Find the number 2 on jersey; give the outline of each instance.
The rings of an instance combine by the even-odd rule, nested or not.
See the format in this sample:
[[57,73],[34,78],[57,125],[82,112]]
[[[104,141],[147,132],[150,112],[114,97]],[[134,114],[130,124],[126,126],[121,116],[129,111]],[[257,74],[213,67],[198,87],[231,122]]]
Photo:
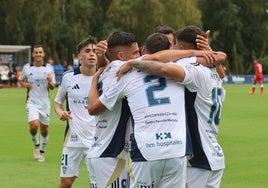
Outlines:
[[158,80],[158,84],[156,84],[149,86],[146,90],[146,92],[149,104],[151,106],[157,105],[170,103],[170,101],[168,97],[160,98],[155,98],[154,93],[154,92],[164,90],[166,88],[167,84],[166,85],[166,80],[165,78],[151,75],[149,75],[145,77],[144,80],[145,83],[151,82],[152,80],[156,79]]

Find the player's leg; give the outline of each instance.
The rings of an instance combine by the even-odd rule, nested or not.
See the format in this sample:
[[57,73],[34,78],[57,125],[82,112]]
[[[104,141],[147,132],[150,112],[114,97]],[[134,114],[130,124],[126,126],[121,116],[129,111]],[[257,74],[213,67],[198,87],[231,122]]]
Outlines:
[[129,173],[130,179],[130,188],[143,187],[157,187],[159,186],[159,182],[162,175],[162,171],[164,167],[165,160],[156,160],[154,161],[144,161],[134,162],[132,161]]
[[223,174],[223,170],[218,170],[216,171],[211,171],[210,175],[208,179],[206,187],[213,188],[219,188],[221,183],[221,181]]
[[37,109],[33,107],[27,107],[26,109],[28,121],[29,123],[29,130],[31,138],[32,142],[33,140],[34,148],[33,155],[36,160],[39,158],[40,154],[40,149],[39,147],[40,145],[38,131],[38,127],[40,126],[39,117],[39,113]]
[[253,83],[251,90],[250,92],[249,90],[249,94],[252,95],[254,94],[256,87],[257,80],[256,76],[254,76]]
[[126,187],[127,179],[127,170],[123,170],[128,168],[125,160],[123,159],[114,158],[108,157],[104,157],[102,158],[93,158],[89,159],[93,169],[96,180],[97,187],[104,187],[102,188],[109,187],[115,187],[122,188]]
[[263,77],[261,77],[260,80],[260,95],[263,96],[264,94],[264,90]]
[[48,135],[48,127],[50,119],[50,109],[48,108],[44,109],[42,109],[39,111],[40,115],[40,156],[38,160],[40,162],[44,162],[45,160],[45,151],[47,144],[49,136]]
[[262,83],[260,86],[260,95],[263,96],[264,94],[264,85]]
[[97,188],[97,185],[96,174],[94,170],[94,166],[93,166],[91,158],[86,158],[86,163],[89,177],[90,181],[90,185],[89,187],[93,188]]
[[[110,179],[111,183],[112,182],[110,186],[108,187],[113,188],[128,188],[129,186],[128,171],[128,167],[127,162],[126,164],[124,160],[125,165],[124,166],[121,173],[120,173],[119,177],[115,178],[114,179],[116,180]],[[119,170],[118,166],[117,168],[118,169],[114,171],[120,171],[122,170]],[[113,176],[119,176],[117,175],[113,174],[115,175]]]
[[42,123],[40,123],[40,156],[38,160],[40,162],[44,162],[45,160],[45,150],[47,145],[48,139],[48,125],[46,125]]
[[162,176],[158,187],[161,188],[171,187],[174,188],[185,188],[186,182],[186,162],[187,158],[185,157],[178,157],[180,158],[176,158],[166,159],[166,161],[164,167]]
[[187,167],[186,174],[187,175],[186,178],[188,188],[199,188],[203,187],[205,188],[207,184],[207,182],[209,178],[211,171],[209,170],[199,168],[191,167]]
[[81,167],[82,162],[85,157],[84,148],[74,148],[64,147],[62,153],[61,163],[60,176],[60,182],[58,186],[58,188],[68,188],[72,187],[72,185],[77,177],[78,177],[80,167]]
[[177,157],[179,158],[165,159],[152,161],[140,162],[132,162],[130,173],[130,188],[141,187],[153,187],[164,188],[168,187],[177,188],[185,188],[186,184],[186,157]]

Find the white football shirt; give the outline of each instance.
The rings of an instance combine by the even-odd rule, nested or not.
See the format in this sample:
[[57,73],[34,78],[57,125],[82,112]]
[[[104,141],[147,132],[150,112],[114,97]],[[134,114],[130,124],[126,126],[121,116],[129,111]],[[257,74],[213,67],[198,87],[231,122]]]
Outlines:
[[47,80],[47,76],[50,75],[52,76],[52,82],[55,83],[55,76],[53,67],[50,64],[46,63],[43,65],[39,67],[34,66],[33,63],[28,63],[23,66],[23,68],[22,73],[20,77],[20,80],[26,80],[31,83],[32,88],[27,91],[27,106],[34,106],[38,108],[50,108],[49,92]]
[[63,74],[61,85],[59,87],[58,92],[55,98],[55,102],[63,105],[66,101],[67,108],[71,113],[72,119],[69,120],[69,128],[65,140],[65,146],[70,147],[83,147],[88,148],[92,145],[94,132],[95,132],[96,122],[94,116],[89,115],[88,110],[88,95],[92,80],[93,76],[88,76],[81,74],[79,67],[78,67],[73,70],[69,71]]
[[225,96],[225,91],[222,85],[222,81],[217,73],[215,68],[206,67],[200,64],[196,63],[196,59],[195,57],[189,58],[181,59],[175,63],[182,65],[187,69],[188,73],[186,77],[190,76],[193,79],[187,79],[181,83],[186,85],[186,105],[187,109],[188,123],[191,135],[194,157],[190,160],[191,166],[196,167],[203,168],[211,170],[217,170],[225,168],[225,162],[223,150],[217,140],[220,119],[222,106]]
[[[88,158],[103,157],[107,157],[120,158],[127,159],[127,154],[128,154],[130,127],[128,122],[130,121],[130,111],[126,99],[120,99],[114,107],[112,111],[106,110],[100,114],[96,115],[97,123],[93,146],[89,151],[87,156]],[[113,61],[108,65],[99,77],[98,84],[99,92],[101,96],[104,93],[109,89],[112,82],[116,82],[116,72],[121,65],[122,65],[122,61]]]
[[134,121],[133,125],[134,135],[131,145],[131,155],[132,161],[148,161],[185,156],[186,142],[186,127],[185,112],[184,91],[184,87],[179,85],[174,81],[165,78],[147,74],[133,68],[130,72],[122,76],[120,80],[110,84],[110,88],[100,96],[100,100],[109,110],[113,111],[117,101],[125,97],[127,98]]

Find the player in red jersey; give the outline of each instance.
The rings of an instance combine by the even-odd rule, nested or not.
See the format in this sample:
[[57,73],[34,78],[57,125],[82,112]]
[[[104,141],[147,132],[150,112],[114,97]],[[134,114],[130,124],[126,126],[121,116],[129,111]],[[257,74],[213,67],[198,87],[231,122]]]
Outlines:
[[263,77],[262,63],[261,65],[257,59],[255,59],[254,62],[254,67],[255,73],[253,81],[253,83],[251,91],[249,91],[249,94],[252,95],[254,94],[256,86],[256,83],[259,83],[260,85],[260,95],[263,95],[264,93]]

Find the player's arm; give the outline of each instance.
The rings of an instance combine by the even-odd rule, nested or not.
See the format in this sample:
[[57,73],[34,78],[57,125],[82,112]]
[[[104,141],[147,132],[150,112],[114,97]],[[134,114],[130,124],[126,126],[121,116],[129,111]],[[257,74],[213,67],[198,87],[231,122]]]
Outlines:
[[218,64],[220,65],[216,65],[216,70],[222,80],[226,75],[226,73],[223,66],[221,65],[223,64]]
[[[144,61],[132,60],[127,62],[128,64],[128,66],[136,68],[140,70],[149,74],[166,77],[168,77],[175,80],[179,82],[181,82],[184,80],[185,76],[185,71],[183,67],[179,65],[175,64],[166,64],[161,62],[155,61]],[[119,70],[118,74],[117,75],[119,80],[121,75]]]
[[[213,65],[219,65],[225,61],[226,57],[226,53],[222,52],[219,51],[219,52],[210,51],[213,52],[214,56],[214,59],[211,61],[213,61]],[[204,65],[204,63],[205,65],[207,60],[205,58],[201,57],[197,57],[197,62]]]
[[[213,52],[215,53],[215,57],[216,57],[214,62],[213,64],[215,65],[217,73],[218,73],[221,79],[223,79],[225,76],[225,72],[221,64],[222,63],[225,61],[227,56],[226,53],[222,52]],[[205,59],[201,57],[197,57],[197,62],[203,65],[206,64],[206,59]]]
[[105,54],[107,50],[107,41],[105,40],[103,40],[99,42],[96,46],[96,53],[98,60],[98,67],[104,67],[109,64],[109,60],[107,58]]
[[31,84],[28,80],[27,76],[26,75],[26,70],[25,69],[27,68],[25,68],[27,65],[28,64],[24,65],[23,70],[22,68],[22,72],[18,80],[18,81],[22,87],[29,89],[31,89],[32,85]]
[[29,81],[18,79],[20,80],[18,80],[21,86],[25,88],[30,89],[31,87],[31,83]]
[[213,51],[203,50],[194,50],[188,49],[190,50],[164,50],[157,52],[153,54],[147,55],[142,58],[142,60],[145,60],[165,62],[175,61],[182,58],[196,56],[198,57],[202,57],[206,59],[207,64],[212,64],[214,61]]
[[95,74],[92,80],[91,86],[88,97],[88,113],[91,115],[95,115],[99,114],[107,109],[106,106],[103,105],[99,99],[98,82],[99,75],[103,70],[101,67]]
[[[206,35],[205,37],[201,35],[197,35],[196,40],[197,48],[201,50],[207,50],[212,51],[212,49],[210,45],[209,44],[209,38],[210,30],[208,30],[206,31]],[[224,62],[226,58],[226,54],[221,54],[220,53],[221,57],[216,58],[219,59],[219,62],[215,63],[216,70],[222,80],[224,78],[226,74],[225,75],[225,71],[221,64],[222,63]]]
[[[214,64],[219,61],[219,62],[223,61],[223,60],[225,56],[226,59],[226,53],[224,57],[225,54],[221,52],[205,51],[202,51],[198,50],[196,51],[203,52],[208,52],[207,55],[209,56],[203,56],[197,57],[197,62],[203,65],[209,65]],[[130,70],[131,68],[136,67],[137,69],[137,63],[141,61],[135,60],[130,60],[123,64],[119,69],[116,74],[117,74],[118,80],[119,80],[122,75]],[[149,61],[149,60],[145,62],[157,62],[155,61]],[[185,51],[183,50],[173,50],[176,51]],[[145,71],[146,72],[150,74],[152,73]],[[170,51],[174,51],[172,50],[167,50]],[[142,61],[145,61],[143,58]],[[208,61],[209,63],[209,64],[207,63]],[[159,60],[158,62],[160,63]],[[163,63],[162,61],[161,63]],[[140,69],[139,67],[138,69]]]
[[67,120],[72,119],[71,112],[72,111],[68,111],[64,110],[63,105],[59,103],[55,102],[54,105],[54,109],[59,119],[63,121]]
[[48,75],[46,79],[47,79],[48,88],[52,90],[55,88],[56,84],[57,83],[54,83],[51,75]]

